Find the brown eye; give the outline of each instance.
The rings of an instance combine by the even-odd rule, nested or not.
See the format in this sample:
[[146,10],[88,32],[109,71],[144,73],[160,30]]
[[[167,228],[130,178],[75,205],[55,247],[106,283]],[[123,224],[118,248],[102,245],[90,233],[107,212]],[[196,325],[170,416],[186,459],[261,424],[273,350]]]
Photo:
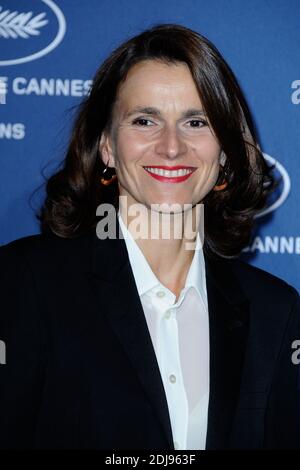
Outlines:
[[192,124],[190,127],[196,128],[200,128],[205,126],[206,124],[207,126],[207,122],[205,120],[201,120],[195,119],[197,120],[192,120],[188,122]]
[[146,124],[148,123],[151,123],[151,121],[147,119],[141,118],[139,118],[133,121],[134,126],[135,125],[150,127]]

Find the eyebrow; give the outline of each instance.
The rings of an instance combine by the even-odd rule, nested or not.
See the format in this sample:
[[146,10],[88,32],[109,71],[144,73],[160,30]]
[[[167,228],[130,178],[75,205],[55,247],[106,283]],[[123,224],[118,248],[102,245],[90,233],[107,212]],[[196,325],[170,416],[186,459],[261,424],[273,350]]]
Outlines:
[[[139,113],[162,117],[162,115],[161,111],[157,108],[153,107],[148,107],[138,106],[127,112],[124,117],[126,119],[135,114]],[[188,109],[182,113],[182,118],[187,118],[201,115],[205,115],[205,113],[203,110],[195,108],[190,108]]]

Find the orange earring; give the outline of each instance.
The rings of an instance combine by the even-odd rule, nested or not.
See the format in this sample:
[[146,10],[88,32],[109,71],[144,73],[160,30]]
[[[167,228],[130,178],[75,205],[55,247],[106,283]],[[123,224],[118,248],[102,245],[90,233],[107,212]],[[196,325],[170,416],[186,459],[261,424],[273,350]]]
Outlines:
[[[213,188],[214,191],[220,191],[226,188],[228,184],[228,182],[226,180],[227,173],[225,172],[224,173],[224,177],[222,183],[219,185],[215,185]],[[224,171],[224,167],[221,165],[220,164],[221,172],[223,172]]]
[[117,177],[116,173],[111,176],[108,175],[109,170],[114,170],[108,168],[108,163],[103,171],[102,176],[100,181],[102,185],[107,186],[111,184]]

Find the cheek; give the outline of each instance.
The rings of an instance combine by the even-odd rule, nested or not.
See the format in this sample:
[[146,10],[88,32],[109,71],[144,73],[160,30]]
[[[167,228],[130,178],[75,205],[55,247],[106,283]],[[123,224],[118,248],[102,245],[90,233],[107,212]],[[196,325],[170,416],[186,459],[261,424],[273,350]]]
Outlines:
[[199,175],[197,183],[197,187],[204,189],[205,187],[205,191],[209,191],[215,184],[218,178],[219,172],[219,154],[210,155],[210,156],[206,154],[206,156],[211,158],[206,158],[201,160],[201,164],[199,166]]
[[206,177],[210,177],[219,172],[219,164],[220,152],[217,147],[213,149],[211,148],[207,149],[203,149],[203,151],[202,152],[198,152],[198,159],[200,172],[202,172],[205,176]]
[[213,185],[217,179],[219,172],[220,167],[219,165],[220,151],[219,147],[215,146],[209,148],[203,153],[203,157],[201,159],[202,164],[201,164],[203,171],[203,176],[206,181],[207,185]]
[[120,158],[118,159],[122,159],[124,164],[128,162],[134,161],[136,159],[140,157],[145,149],[145,144],[136,136],[132,135],[129,133],[123,133],[121,131],[117,143],[117,153]]
[[207,128],[204,129],[200,130],[198,134],[195,136],[195,140],[194,142],[196,146],[207,151],[214,152],[221,148],[217,139],[213,134],[211,130]]
[[215,139],[210,136],[209,136],[205,139],[203,139],[199,146],[199,153],[204,160],[209,163],[209,162],[213,162],[218,161],[221,150],[221,149],[219,145],[216,141]]

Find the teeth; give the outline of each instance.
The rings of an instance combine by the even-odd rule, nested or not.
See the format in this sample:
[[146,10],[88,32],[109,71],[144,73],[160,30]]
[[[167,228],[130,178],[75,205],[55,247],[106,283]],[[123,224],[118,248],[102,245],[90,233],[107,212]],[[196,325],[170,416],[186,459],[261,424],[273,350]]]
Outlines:
[[171,170],[164,170],[162,169],[145,167],[145,168],[148,172],[156,174],[161,176],[168,177],[176,177],[183,176],[192,172],[193,171],[189,169]]

